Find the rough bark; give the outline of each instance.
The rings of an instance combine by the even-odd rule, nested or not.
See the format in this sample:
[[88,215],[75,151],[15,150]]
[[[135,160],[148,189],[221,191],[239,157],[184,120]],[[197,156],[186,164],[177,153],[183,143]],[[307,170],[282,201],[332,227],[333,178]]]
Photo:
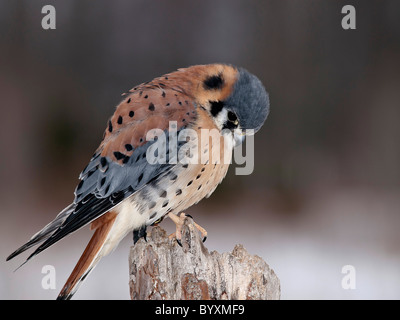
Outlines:
[[215,251],[210,253],[204,245],[198,232],[194,227],[192,219],[186,218],[182,233],[182,247],[180,247],[174,239],[170,240],[164,230],[155,226],[147,240],[141,239],[131,248],[129,262],[130,281],[129,282],[131,299],[136,300],[172,299],[179,300],[201,300],[212,299],[221,300],[230,299],[251,300],[280,299],[280,281],[272,269],[259,257],[248,253],[241,244],[236,245],[232,252],[220,254]]

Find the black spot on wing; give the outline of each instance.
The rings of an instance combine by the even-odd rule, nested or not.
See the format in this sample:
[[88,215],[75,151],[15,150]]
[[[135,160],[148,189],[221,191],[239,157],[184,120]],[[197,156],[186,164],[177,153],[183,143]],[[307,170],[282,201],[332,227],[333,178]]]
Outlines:
[[118,151],[117,151],[113,153],[116,159],[116,160],[120,160],[126,157],[126,155]]
[[76,189],[77,191],[81,189],[83,185],[84,181],[85,180],[81,180]]
[[123,160],[123,164],[129,163],[128,162],[130,158],[129,156],[125,156]]
[[107,166],[108,162],[106,158],[107,157],[101,157],[100,160],[100,164],[102,168],[105,168]]

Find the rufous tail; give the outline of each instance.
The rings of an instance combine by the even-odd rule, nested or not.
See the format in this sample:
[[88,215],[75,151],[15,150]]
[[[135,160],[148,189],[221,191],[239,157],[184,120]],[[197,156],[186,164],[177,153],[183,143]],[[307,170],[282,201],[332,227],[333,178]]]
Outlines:
[[105,242],[117,216],[116,212],[110,211],[92,222],[91,229],[95,229],[95,232],[92,237],[79,260],[58,296],[56,300],[69,300],[75,293],[81,283],[94,268],[101,258],[100,254]]

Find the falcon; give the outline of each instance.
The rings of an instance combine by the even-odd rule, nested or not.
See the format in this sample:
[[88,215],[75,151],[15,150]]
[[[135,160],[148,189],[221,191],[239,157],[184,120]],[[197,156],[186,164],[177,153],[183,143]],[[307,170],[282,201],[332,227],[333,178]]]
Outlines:
[[[243,140],[247,133],[253,134],[261,128],[269,113],[269,96],[259,79],[244,69],[224,64],[210,64],[183,68],[137,86],[125,93],[114,114],[108,121],[102,142],[79,177],[80,181],[75,190],[73,202],[63,210],[47,225],[6,259],[9,260],[35,245],[39,245],[24,263],[71,233],[89,224],[94,233],[82,255],[60,293],[57,299],[70,299],[101,258],[110,253],[129,232],[133,231],[134,243],[146,235],[146,227],[159,223],[166,215],[176,223],[175,239],[180,243],[182,225],[186,215],[184,211],[204,198],[210,196],[226,175],[232,156],[232,149]],[[203,135],[204,131],[219,132],[219,137]],[[195,224],[205,239],[207,234],[204,228]]]

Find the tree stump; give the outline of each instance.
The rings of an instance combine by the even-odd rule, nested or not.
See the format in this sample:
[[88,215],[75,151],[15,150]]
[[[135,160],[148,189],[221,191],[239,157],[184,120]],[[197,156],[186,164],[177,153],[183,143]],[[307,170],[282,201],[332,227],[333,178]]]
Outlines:
[[182,248],[178,245],[175,239],[169,239],[165,231],[158,226],[154,227],[146,242],[142,237],[130,250],[129,263],[130,280],[129,281],[131,300],[206,300],[210,299],[217,300],[271,300],[280,299],[280,281],[268,264],[259,257],[248,253],[241,244],[236,245],[232,252],[220,254],[214,250],[211,254],[203,244],[199,232],[195,229],[192,218],[186,218],[182,231]]

